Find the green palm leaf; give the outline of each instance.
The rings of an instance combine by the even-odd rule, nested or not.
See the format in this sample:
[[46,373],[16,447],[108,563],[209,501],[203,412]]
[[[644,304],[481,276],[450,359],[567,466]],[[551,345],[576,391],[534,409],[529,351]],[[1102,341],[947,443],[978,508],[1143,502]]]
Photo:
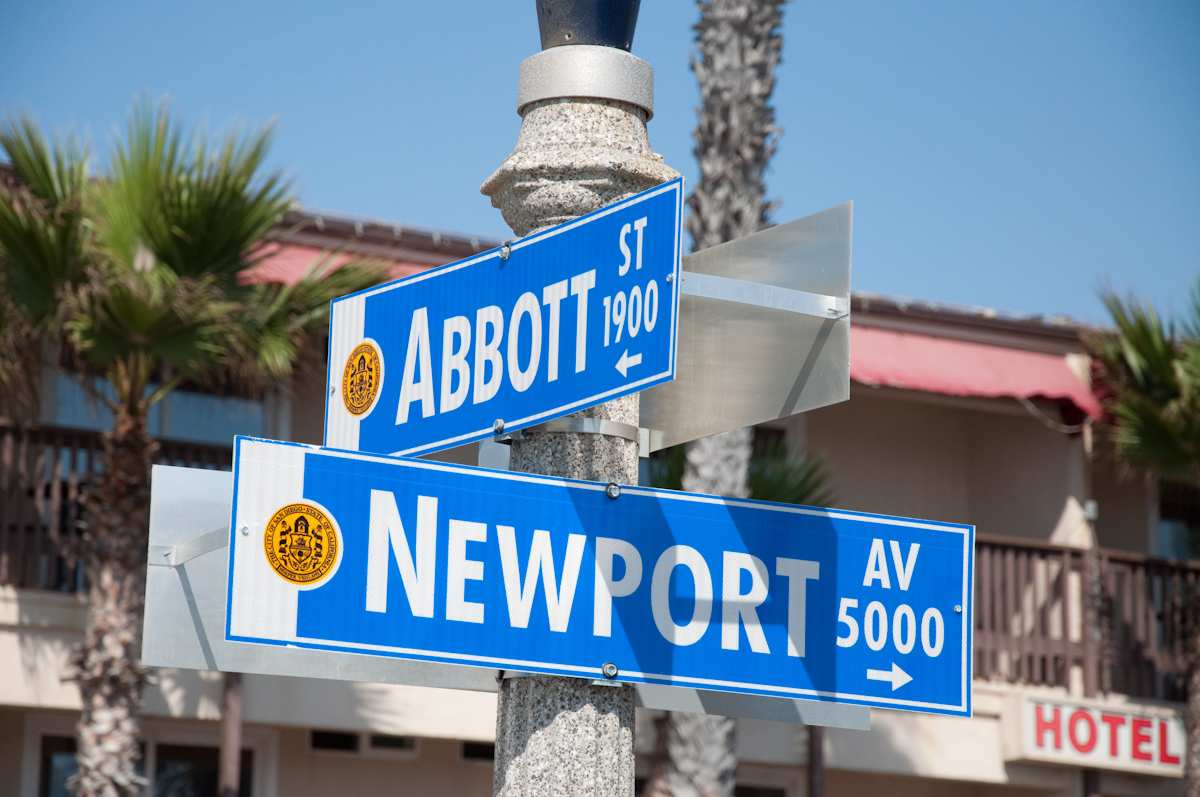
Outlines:
[[133,268],[147,254],[182,278],[208,277],[219,280],[228,291],[237,291],[243,273],[254,265],[259,243],[293,203],[288,185],[278,173],[263,173],[271,138],[270,128],[250,135],[231,134],[212,147],[204,136],[194,135],[189,144],[164,107],[154,110],[143,104],[132,113],[124,141],[113,156],[112,179],[102,194],[103,240],[116,261]]
[[1117,455],[1125,462],[1157,472],[1164,477],[1194,481],[1200,478],[1200,334],[1200,279],[1193,288],[1190,315],[1177,325],[1164,320],[1154,308],[1133,298],[1124,298],[1108,292],[1102,298],[1115,328],[1113,333],[1093,336],[1087,343],[1099,367],[1098,382],[1105,396],[1104,404],[1110,421],[1108,434]]
[[86,262],[86,230],[83,204],[87,178],[87,153],[74,141],[50,145],[30,120],[24,119],[0,131],[0,145],[11,164],[16,180],[0,193],[0,258],[4,271],[3,286],[8,297],[36,325],[43,325],[54,315],[57,291],[61,285],[77,283],[82,277]]

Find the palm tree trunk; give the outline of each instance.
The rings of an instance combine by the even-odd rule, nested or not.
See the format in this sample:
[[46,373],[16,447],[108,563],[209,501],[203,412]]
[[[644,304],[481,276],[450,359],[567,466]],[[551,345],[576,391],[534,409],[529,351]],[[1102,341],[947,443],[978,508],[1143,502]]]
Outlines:
[[657,739],[656,748],[662,752],[656,758],[656,766],[643,793],[648,797],[728,797],[734,793],[736,764],[735,747],[735,723],[730,717],[673,713],[662,715],[656,722]]
[[[781,29],[784,0],[697,0],[700,16],[695,28],[698,53],[691,63],[699,85],[702,102],[694,137],[701,178],[689,199],[688,227],[695,249],[704,249],[757,231],[767,224],[771,206],[766,198],[765,171],[776,148],[777,131],[770,101],[782,47]],[[736,767],[734,721],[726,717],[670,714],[659,722],[651,778],[643,794],[727,797],[733,793]],[[745,429],[689,443],[683,489],[729,496],[745,496],[752,438],[750,429]]]
[[149,499],[149,470],[157,446],[147,433],[146,408],[140,401],[133,408],[119,407],[113,428],[104,438],[105,467],[99,482],[88,495],[86,506],[87,522],[81,533],[80,550],[88,580],[88,605],[84,640],[74,659],[74,676],[80,691],[82,711],[78,726],[78,771],[71,786],[79,797],[109,797],[139,794],[144,782],[138,773],[139,747],[139,709],[146,674],[140,663],[140,641],[144,595]]
[[[652,763],[652,774],[642,794],[654,797],[731,797],[735,786],[736,764],[736,720],[725,716],[673,713],[664,715],[656,723],[656,743]],[[746,497],[748,493],[748,472],[752,443],[752,429],[741,429],[695,441],[688,445],[682,487],[687,492],[704,492],[733,497]]]

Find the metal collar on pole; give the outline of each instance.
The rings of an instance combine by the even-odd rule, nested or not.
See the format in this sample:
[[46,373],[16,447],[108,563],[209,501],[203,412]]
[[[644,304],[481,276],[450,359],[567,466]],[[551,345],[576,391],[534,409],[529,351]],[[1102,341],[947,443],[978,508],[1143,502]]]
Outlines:
[[625,51],[606,46],[579,45],[568,47],[555,47],[526,58],[520,65],[517,111],[521,113],[528,104],[541,100],[564,97],[597,98],[624,102],[643,109],[648,120],[653,114],[653,73],[649,63]]

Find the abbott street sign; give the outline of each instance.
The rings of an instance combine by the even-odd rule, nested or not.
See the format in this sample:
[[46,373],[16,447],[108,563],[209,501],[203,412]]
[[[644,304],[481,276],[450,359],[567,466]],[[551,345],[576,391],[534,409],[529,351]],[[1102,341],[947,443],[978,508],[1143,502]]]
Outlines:
[[325,429],[325,445],[354,450],[414,455],[473,442],[502,431],[513,431],[674,379],[681,258],[682,180],[677,179],[573,220],[468,259],[337,299],[332,304]]
[[226,623],[227,641],[355,653],[501,669],[807,699],[956,715],[970,715],[973,526],[578,481],[363,454],[241,437],[236,440]]

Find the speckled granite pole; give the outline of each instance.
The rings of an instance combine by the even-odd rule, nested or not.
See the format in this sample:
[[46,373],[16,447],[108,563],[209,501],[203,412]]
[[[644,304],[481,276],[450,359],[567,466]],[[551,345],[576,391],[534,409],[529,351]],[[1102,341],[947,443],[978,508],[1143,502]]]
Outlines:
[[[581,98],[555,98],[535,102],[523,108],[523,123],[516,149],[482,187],[516,235],[523,235],[585,213],[677,176],[651,152],[645,127],[646,113],[640,108],[619,101]],[[576,795],[626,796],[634,794],[634,699],[630,687],[595,685],[586,680],[551,677],[521,677],[504,679],[499,692],[493,793],[507,797],[552,797]],[[513,442],[510,467],[515,470],[602,481],[637,483],[638,453],[635,442],[596,434],[532,432]],[[636,394],[581,412],[585,415],[638,426],[639,400]]]

